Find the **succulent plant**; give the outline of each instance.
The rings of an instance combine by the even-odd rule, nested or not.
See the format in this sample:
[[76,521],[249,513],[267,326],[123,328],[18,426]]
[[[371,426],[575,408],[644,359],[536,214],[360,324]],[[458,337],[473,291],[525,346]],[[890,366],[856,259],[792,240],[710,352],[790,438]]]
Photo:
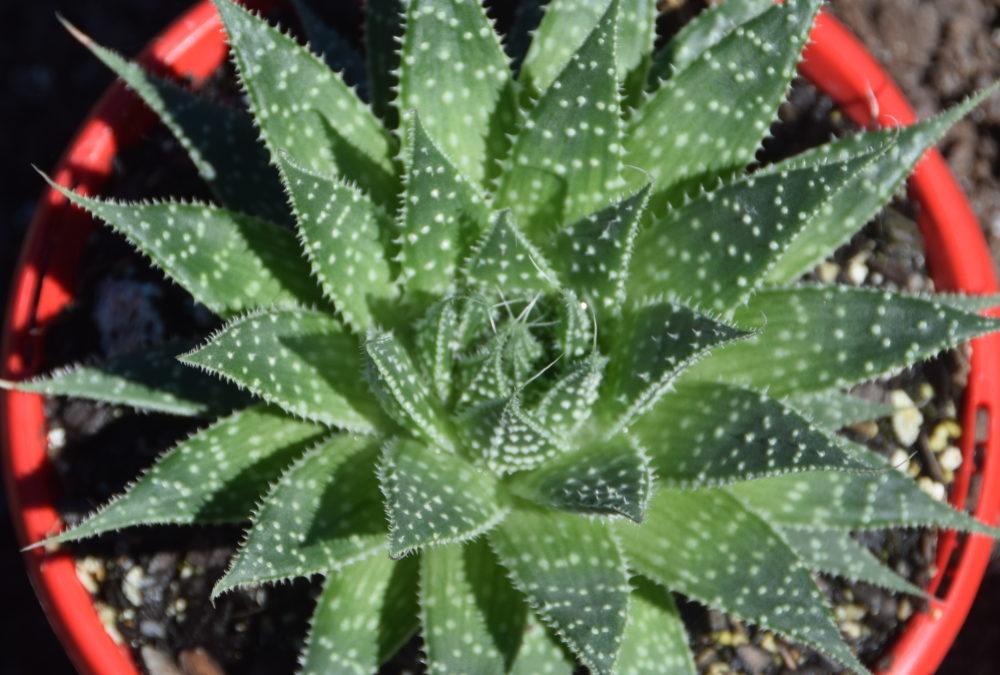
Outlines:
[[216,0],[250,113],[200,98],[79,37],[153,107],[185,147],[219,203],[168,201],[128,204],[61,191],[105,222],[223,322],[195,348],[169,344],[95,366],[81,365],[12,386],[25,391],[78,396],[214,421],[166,453],[120,496],[48,543],[69,541],[139,524],[249,522],[244,540],[213,592],[319,574],[324,578],[301,663],[304,672],[372,672],[418,632],[431,673],[572,672],[575,660],[597,673],[695,672],[674,593],[809,645],[854,672],[867,672],[841,638],[813,571],[920,594],[855,541],[851,531],[922,526],[997,532],[927,495],[881,456],[836,434],[838,427],[881,414],[879,406],[848,394],[850,386],[891,373],[1000,326],[976,313],[994,299],[917,295],[799,281],[886,203],[927,148],[983,96],[906,129],[859,133],[765,167],[753,162],[790,84],[820,1],[731,0],[702,13],[663,48],[654,52],[655,3],[650,0],[552,0],[528,41],[538,3],[528,3],[503,42],[477,0],[368,0],[364,55],[300,6],[307,35],[322,58],[231,0]]

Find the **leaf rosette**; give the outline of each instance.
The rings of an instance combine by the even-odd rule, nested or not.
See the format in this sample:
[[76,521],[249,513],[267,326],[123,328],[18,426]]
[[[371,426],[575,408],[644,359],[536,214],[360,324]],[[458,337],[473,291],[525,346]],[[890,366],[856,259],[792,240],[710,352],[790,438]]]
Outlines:
[[650,0],[552,0],[527,46],[518,23],[505,48],[483,8],[473,0],[369,1],[364,55],[300,6],[314,51],[229,0],[216,0],[249,111],[227,109],[146,73],[115,54],[81,39],[155,109],[191,155],[218,203],[119,203],[62,191],[127,239],[225,324],[195,348],[170,346],[110,363],[76,367],[15,386],[26,391],[87,397],[182,415],[223,415],[171,450],[119,497],[50,542],[70,541],[140,523],[249,522],[245,539],[215,591],[303,576],[325,577],[302,662],[304,672],[372,672],[419,630],[430,672],[572,672],[574,659],[596,672],[695,672],[673,592],[811,646],[854,672],[867,672],[841,638],[811,571],[829,573],[916,593],[851,539],[851,530],[920,526],[996,532],[930,497],[878,456],[835,435],[842,422],[883,414],[844,391],[1000,327],[954,297],[915,296],[796,281],[875,214],[927,148],[982,96],[903,131],[862,133],[753,172],[747,170],[783,99],[819,5],[819,0],[726,2],[703,13],[661,50],[653,51],[655,8]]

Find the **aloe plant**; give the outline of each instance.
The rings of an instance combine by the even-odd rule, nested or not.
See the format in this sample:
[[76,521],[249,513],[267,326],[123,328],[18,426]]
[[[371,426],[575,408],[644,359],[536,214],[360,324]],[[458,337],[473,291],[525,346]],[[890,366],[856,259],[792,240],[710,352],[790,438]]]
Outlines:
[[368,0],[364,55],[300,6],[315,52],[230,0],[216,0],[249,111],[224,108],[163,80],[78,36],[153,108],[187,149],[218,203],[163,201],[128,204],[59,190],[124,237],[224,323],[193,349],[171,345],[96,366],[77,366],[12,386],[24,391],[77,396],[213,421],[165,454],[125,492],[47,545],[148,523],[248,522],[245,538],[213,592],[319,574],[325,579],[301,661],[303,672],[372,672],[418,632],[430,673],[572,673],[575,661],[598,673],[695,672],[674,594],[729,613],[817,650],[853,672],[867,672],[842,639],[812,574],[822,572],[916,593],[849,536],[850,531],[925,525],[995,535],[997,531],[928,496],[880,456],[834,433],[845,423],[883,413],[846,390],[1000,327],[976,313],[985,301],[804,283],[798,280],[877,212],[928,147],[983,95],[909,128],[857,134],[767,167],[752,164],[793,76],[820,0],[730,0],[701,14],[661,51],[653,51],[655,4],[650,0],[551,0],[529,44],[521,24],[505,46],[477,0]]

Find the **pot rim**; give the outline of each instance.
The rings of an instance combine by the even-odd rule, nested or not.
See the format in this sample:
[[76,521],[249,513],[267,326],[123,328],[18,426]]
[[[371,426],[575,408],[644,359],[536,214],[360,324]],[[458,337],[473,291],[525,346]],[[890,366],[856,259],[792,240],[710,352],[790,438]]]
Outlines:
[[[3,340],[4,377],[19,379],[34,373],[40,364],[44,328],[73,298],[73,275],[94,223],[53,188],[46,190],[30,226],[15,274]],[[940,289],[993,294],[999,289],[989,252],[976,218],[938,150],[930,150],[909,180],[909,196],[922,207],[918,216],[932,276]],[[883,675],[930,675],[943,660],[970,608],[989,559],[993,541],[982,535],[959,536],[945,531],[939,535],[938,573],[928,588],[932,593],[948,586],[941,599],[933,599],[927,611],[916,614],[883,657]],[[824,12],[817,20],[799,72],[830,96],[846,115],[863,127],[914,123],[914,113],[894,83],[867,50],[840,23]],[[4,391],[0,400],[0,438],[5,484],[19,541],[24,547],[47,537],[62,527],[54,504],[58,490],[53,466],[48,459],[42,396]],[[23,552],[30,579],[55,631],[77,669],[84,673],[138,674],[130,648],[115,642],[104,628],[91,597],[76,575],[75,560],[69,551],[39,548]],[[1000,502],[1000,334],[974,340],[962,419],[961,449],[965,461],[957,473],[949,501],[965,508],[976,458],[982,456],[980,495],[973,514],[987,523],[997,523]],[[53,172],[55,182],[88,193],[96,193],[111,176],[112,162],[119,149],[134,143],[157,121],[154,115],[119,80],[108,89],[81,127]],[[199,82],[213,72],[227,56],[220,22],[211,0],[201,0],[159,35],[138,59],[159,74]],[[977,440],[977,426],[987,431]],[[985,413],[988,423],[977,422]]]

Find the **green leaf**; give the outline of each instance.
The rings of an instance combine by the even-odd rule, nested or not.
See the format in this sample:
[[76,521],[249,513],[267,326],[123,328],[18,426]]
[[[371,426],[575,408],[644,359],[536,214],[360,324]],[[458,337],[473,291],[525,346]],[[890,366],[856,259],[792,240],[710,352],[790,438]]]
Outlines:
[[786,529],[793,528],[868,530],[903,526],[907,527],[932,526],[997,536],[998,530],[982,524],[968,515],[957,511],[947,504],[936,500],[920,489],[914,481],[883,462],[883,466],[865,474],[851,474],[834,471],[816,471],[799,474],[770,477],[729,486],[727,490],[742,502],[771,522]]
[[1000,324],[997,320],[965,313],[923,298],[847,286],[803,286],[764,289],[752,296],[746,305],[736,310],[734,320],[738,325],[756,325],[762,328],[751,339],[715,350],[711,357],[695,365],[689,373],[691,378],[718,380],[768,390],[773,397],[845,387],[891,372],[972,338],[996,330]]
[[858,422],[872,420],[891,415],[894,409],[891,405],[880,403],[849,394],[836,389],[800,394],[793,394],[784,400],[785,404],[803,415],[817,425],[834,431]]
[[273,160],[286,153],[298,164],[320,175],[348,176],[380,203],[391,205],[397,190],[390,139],[378,119],[353,91],[318,58],[260,18],[229,0],[213,0],[222,19],[240,79],[249,97],[250,106]]
[[955,309],[972,313],[979,313],[985,310],[991,310],[1000,307],[1000,295],[976,295],[960,293],[935,293],[931,296],[934,301],[950,306]]
[[413,110],[418,113],[428,134],[453,160],[459,171],[476,185],[483,184],[487,160],[497,159],[505,141],[502,130],[510,124],[501,122],[499,116],[504,112],[511,118],[513,110],[511,71],[497,36],[479,1],[464,0],[410,0],[402,46],[398,104],[402,111]]
[[665,200],[674,200],[686,191],[702,186],[708,187],[720,176],[729,176],[741,170],[752,160],[784,97],[821,0],[790,0],[770,7],[759,16],[737,27],[661,85],[635,112],[624,137],[625,163],[644,169],[654,179],[653,208],[657,211]]
[[563,647],[550,634],[534,615],[529,613],[526,620],[522,642],[515,661],[508,671],[510,675],[538,675],[542,673],[549,675],[571,675],[574,671],[574,665],[564,651]]
[[555,274],[543,256],[519,230],[509,210],[503,210],[495,215],[491,226],[474,249],[466,266],[465,276],[469,283],[480,286],[483,291],[491,293],[499,288],[505,293],[544,293],[558,286]]
[[357,341],[341,323],[327,313],[301,309],[285,309],[251,314],[232,321],[200,348],[181,356],[181,361],[218,374],[291,413],[326,425],[363,432],[373,431],[384,419],[372,395],[362,382],[363,365]]
[[515,586],[524,593],[540,618],[550,625],[577,657],[597,674],[613,672],[625,626],[627,597],[629,589],[625,562],[610,532],[602,522],[577,515],[523,505],[517,509],[490,534],[490,540],[502,563],[511,574]]
[[474,354],[460,363],[459,378],[460,393],[458,397],[457,408],[459,412],[484,403],[507,399],[512,393],[513,385],[505,367],[504,355],[511,332],[507,324],[494,335]]
[[431,306],[427,313],[418,323],[416,331],[416,346],[418,366],[422,367],[425,375],[429,378],[430,384],[440,401],[449,402],[451,398],[452,376],[456,335],[458,327],[458,314],[455,306],[456,300],[449,298],[445,298]]
[[248,517],[258,497],[267,490],[268,484],[311,443],[317,440],[325,430],[317,425],[293,419],[274,409],[263,406],[253,406],[237,412],[196,433],[172,448],[120,495],[99,509],[80,524],[50,539],[46,543],[73,541],[138,524],[165,523],[186,524],[220,522],[238,522]]
[[995,86],[987,89],[931,119],[902,129],[896,128],[858,134],[854,137],[833,141],[774,165],[764,168],[764,172],[775,172],[844,159],[856,155],[866,147],[889,147],[887,151],[859,170],[842,186],[833,198],[829,208],[811,216],[802,233],[782,254],[777,264],[769,273],[768,280],[773,283],[789,283],[808,271],[851,237],[892,197],[926,151],[957,121],[996,90]]
[[656,36],[656,19],[658,15],[657,3],[647,0],[621,0],[620,5],[616,44],[616,63],[619,79],[623,84],[624,103],[629,107],[635,107],[641,99],[652,61],[651,56]]
[[866,548],[860,544],[846,531],[839,531],[802,529],[794,528],[784,528],[781,532],[783,538],[809,568],[816,571],[837,576],[852,581],[860,581],[901,593],[924,596],[925,592],[885,566]]
[[58,185],[46,176],[46,180],[74,203],[107,223],[111,228],[125,237],[157,267],[217,315],[228,318],[255,307],[285,303],[314,303],[322,300],[301,259],[299,246],[291,231],[268,222],[206,204],[173,202],[121,203],[82,196]]
[[[543,17],[536,30],[521,70],[520,81],[535,93],[548,89],[588,37],[612,3],[607,0],[560,0],[546,5]],[[618,78],[622,81],[634,69],[640,66],[641,62],[651,49],[654,37],[656,3],[648,0],[620,0],[617,21],[617,47],[614,54]]]
[[608,359],[595,354],[577,363],[561,377],[555,381],[542,398],[531,410],[532,417],[540,421],[543,427],[552,431],[555,435],[567,439],[573,437],[580,427],[590,416],[592,408],[598,397],[598,391]]
[[664,293],[680,298],[689,304],[723,312],[741,303],[762,284],[769,270],[787,246],[801,238],[800,232],[837,197],[838,191],[878,156],[865,146],[846,161],[814,165],[761,176],[755,173],[700,196],[658,219],[638,236],[628,284],[628,297],[637,298],[654,293]]
[[300,458],[278,479],[253,516],[251,525],[229,568],[213,589],[213,597],[238,586],[275,581],[332,572],[385,551],[386,535],[375,470],[377,448],[371,438],[338,434],[319,444]]
[[562,454],[533,471],[516,475],[509,485],[513,492],[536,503],[570,512],[604,515],[620,515],[641,523],[651,493],[653,477],[648,460],[643,450],[620,435],[613,439],[594,443],[577,451]]
[[208,416],[244,405],[248,398],[227,383],[183,365],[176,360],[175,355],[191,346],[185,342],[168,344],[110,359],[91,365],[80,364],[58,369],[46,375],[22,382],[0,381],[0,388],[52,396],[70,396],[181,416]]
[[498,208],[510,207],[530,238],[540,241],[553,234],[555,225],[576,220],[612,203],[622,188],[620,173],[620,106],[614,62],[615,26],[618,3],[612,2],[590,35],[528,115],[516,139],[509,159],[500,178],[494,202]]
[[650,74],[654,88],[659,85],[658,79],[668,79],[673,71],[683,71],[707,50],[729,35],[739,26],[755,18],[774,5],[772,0],[727,0],[710,6],[686,24],[669,43],[655,53],[653,66]]
[[429,673],[493,673],[500,675],[507,672],[521,642],[526,616],[526,608],[483,539],[460,546],[452,545],[432,548],[423,552],[421,558],[421,617]]
[[331,299],[346,321],[360,333],[373,323],[373,315],[384,309],[383,304],[397,295],[382,238],[389,228],[389,217],[360,191],[337,180],[315,174],[283,158],[280,166],[292,201],[301,239],[313,271],[325,295]]
[[447,424],[447,418],[440,402],[426,386],[405,348],[393,334],[373,332],[366,341],[365,350],[372,366],[371,380],[382,401],[382,407],[414,435],[423,437],[426,441],[443,449],[454,450],[453,434]]
[[62,18],[57,16],[70,33],[122,79],[157,115],[183,146],[199,173],[222,204],[228,208],[252,214],[277,223],[289,223],[291,219],[282,191],[278,174],[269,164],[267,152],[258,139],[258,134],[250,117],[241,112],[218,105],[187,91],[173,83],[145,72],[142,67],[99,45]]
[[346,85],[356,89],[360,98],[366,101],[368,94],[368,84],[364,58],[338,31],[324,22],[309,6],[305,0],[291,0],[312,50],[322,57],[329,69],[340,74]]
[[564,289],[560,294],[557,307],[556,341],[560,353],[569,358],[580,358],[596,349],[598,336],[594,333],[599,329],[595,311],[590,304],[581,300],[573,291]]
[[560,231],[549,248],[549,256],[561,279],[581,298],[595,307],[601,315],[616,314],[624,304],[633,246],[648,195],[648,187],[635,195],[581,220]]
[[614,429],[624,428],[636,417],[652,407],[681,372],[710,351],[726,343],[746,338],[749,334],[727,325],[680,305],[669,302],[659,301],[636,307],[626,312],[609,366],[607,378],[608,386],[605,398],[616,422]]
[[377,670],[378,666],[394,654],[417,629],[417,618],[413,589],[416,584],[416,560],[392,561],[388,556],[374,555],[362,562],[349,565],[328,575],[311,620],[310,634],[300,662],[302,675],[322,675],[333,672],[356,675],[367,675]]
[[379,474],[389,525],[389,549],[392,556],[398,558],[421,548],[469,540],[494,527],[504,516],[507,511],[498,503],[496,482],[492,476],[477,469],[460,457],[425,445],[415,440],[402,438],[387,445],[383,453]]
[[[489,434],[489,439],[485,454],[488,466],[496,473],[507,473],[532,469],[547,463],[561,451],[559,441],[540,421],[524,410],[519,395],[516,394],[504,402],[497,402],[483,411],[480,423]],[[495,424],[489,425],[493,418],[497,420]],[[479,450],[478,446],[473,446],[473,450]],[[495,409],[499,414],[491,414]]]
[[392,105],[398,83],[397,75],[400,65],[399,45],[402,41],[405,5],[408,0],[368,0],[365,5],[364,20],[364,35],[368,88],[374,113],[385,122],[385,128],[394,129],[397,125],[398,110]]
[[798,414],[762,393],[722,384],[681,381],[648,412],[639,418],[629,430],[649,454],[659,481],[671,487],[693,487],[714,486],[771,475],[827,468],[849,471],[870,470],[870,464],[855,457]]
[[652,580],[709,606],[775,631],[815,648],[858,673],[868,673],[841,638],[819,589],[796,555],[771,526],[721,490],[684,491],[661,489],[650,502],[646,522],[639,526],[623,523],[617,529],[631,567]]
[[618,672],[622,675],[644,675],[648,673],[661,672],[677,675],[696,675],[697,671],[689,646],[683,623],[671,593],[664,588],[641,577],[631,579],[636,588],[631,595],[628,620],[618,664]]
[[420,116],[415,111],[409,127],[409,153],[405,178],[401,223],[399,259],[402,279],[408,293],[444,294],[453,288],[458,265],[488,221],[489,211],[478,191],[460,175],[452,163],[427,135]]

